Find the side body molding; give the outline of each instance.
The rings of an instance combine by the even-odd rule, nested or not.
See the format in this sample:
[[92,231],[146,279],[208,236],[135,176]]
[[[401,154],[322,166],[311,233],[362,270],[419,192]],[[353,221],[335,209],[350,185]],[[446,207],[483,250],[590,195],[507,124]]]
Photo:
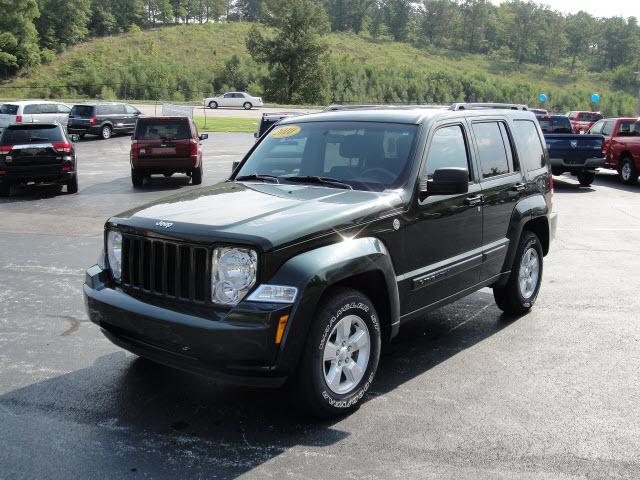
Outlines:
[[291,313],[291,319],[287,325],[281,346],[281,350],[278,360],[278,369],[290,370],[294,368],[305,345],[307,334],[319,301],[326,290],[337,283],[357,275],[368,273],[381,274],[385,282],[384,289],[388,295],[389,309],[391,318],[388,319],[391,326],[390,337],[394,337],[398,330],[400,313],[399,297],[395,271],[389,254],[385,246],[378,238],[364,237],[325,246],[298,255],[288,260],[268,282],[273,284],[290,285],[298,288],[298,298]]

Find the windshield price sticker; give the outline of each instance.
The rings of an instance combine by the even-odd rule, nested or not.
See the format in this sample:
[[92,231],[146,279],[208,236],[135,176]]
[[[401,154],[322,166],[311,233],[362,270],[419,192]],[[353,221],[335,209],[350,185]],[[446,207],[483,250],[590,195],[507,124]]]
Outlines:
[[301,131],[301,127],[296,125],[285,125],[276,128],[272,132],[270,136],[273,138],[286,138],[294,136]]

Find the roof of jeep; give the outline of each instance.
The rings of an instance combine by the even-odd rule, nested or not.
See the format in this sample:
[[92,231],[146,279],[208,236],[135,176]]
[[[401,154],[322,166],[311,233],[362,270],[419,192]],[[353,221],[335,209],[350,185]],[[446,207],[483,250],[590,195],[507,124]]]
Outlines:
[[349,110],[342,110],[314,113],[287,118],[280,121],[280,125],[284,124],[295,123],[325,121],[358,121],[420,124],[432,119],[439,119],[469,117],[508,116],[508,117],[534,119],[535,115],[528,111],[505,109],[485,109],[451,110],[443,106],[442,108],[380,108]]

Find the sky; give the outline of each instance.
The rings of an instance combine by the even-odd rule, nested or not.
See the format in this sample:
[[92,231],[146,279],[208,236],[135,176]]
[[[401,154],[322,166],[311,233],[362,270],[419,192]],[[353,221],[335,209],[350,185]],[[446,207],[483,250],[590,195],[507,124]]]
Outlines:
[[[618,16],[627,17],[634,16],[640,20],[640,0],[541,0],[534,0],[535,3],[548,5],[554,10],[560,11],[564,13],[576,13],[581,10],[585,11],[594,16],[601,17],[607,17]],[[490,0],[495,4],[500,4],[502,0]]]

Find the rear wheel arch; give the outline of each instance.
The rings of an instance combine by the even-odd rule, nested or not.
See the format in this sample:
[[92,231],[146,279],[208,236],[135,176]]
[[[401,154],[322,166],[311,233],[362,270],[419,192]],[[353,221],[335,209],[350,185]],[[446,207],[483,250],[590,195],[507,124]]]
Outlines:
[[541,242],[544,255],[548,255],[550,244],[549,223],[547,217],[538,217],[530,220],[523,225],[521,236],[524,231],[530,231],[536,234],[540,241]]

